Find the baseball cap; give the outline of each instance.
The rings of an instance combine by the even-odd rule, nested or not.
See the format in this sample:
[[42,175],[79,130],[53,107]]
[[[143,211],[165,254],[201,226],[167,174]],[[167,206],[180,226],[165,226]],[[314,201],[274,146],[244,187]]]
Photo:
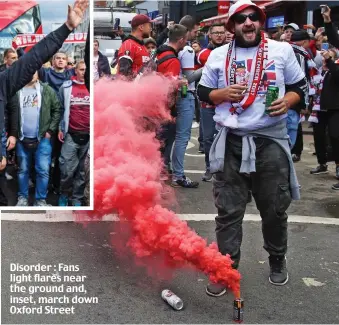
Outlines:
[[298,30],[299,30],[299,26],[298,25],[294,23],[291,23],[287,25],[284,27],[284,30],[288,29],[286,28],[291,28],[295,30],[295,31]]
[[132,29],[133,28],[134,28],[141,25],[146,23],[150,23],[155,22],[152,20],[147,16],[143,14],[139,14],[135,16],[134,16],[131,22]]
[[297,31],[293,31],[291,38],[292,43],[293,42],[306,40],[310,40],[311,38],[307,31],[305,30],[295,30]]
[[248,7],[252,7],[257,10],[260,16],[260,23],[264,25],[266,18],[264,11],[253,2],[249,0],[239,0],[236,2],[230,7],[229,12],[228,20],[226,24],[226,29],[230,31],[232,28],[232,24],[233,24],[232,20],[232,16],[248,8]]

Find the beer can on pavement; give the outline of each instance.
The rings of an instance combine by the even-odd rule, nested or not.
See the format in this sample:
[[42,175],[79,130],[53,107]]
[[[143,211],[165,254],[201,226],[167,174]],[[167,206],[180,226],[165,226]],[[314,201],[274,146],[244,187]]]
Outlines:
[[243,315],[244,301],[242,298],[238,298],[234,300],[233,315],[233,320],[238,323],[242,323],[243,321]]
[[279,98],[279,87],[273,86],[268,86],[267,91],[265,102],[265,113],[268,114],[269,114],[273,111],[269,111],[268,108],[271,106],[272,102],[273,102]]
[[165,300],[173,309],[177,310],[181,310],[183,307],[183,301],[171,291],[167,289],[166,289],[162,291],[161,295],[163,300]]

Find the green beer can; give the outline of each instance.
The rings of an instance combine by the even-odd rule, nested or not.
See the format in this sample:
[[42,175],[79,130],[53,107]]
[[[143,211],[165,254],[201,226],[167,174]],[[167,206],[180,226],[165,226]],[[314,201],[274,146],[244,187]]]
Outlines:
[[265,103],[265,114],[269,115],[272,111],[270,111],[267,109],[271,106],[272,102],[273,102],[279,98],[279,87],[275,86],[268,86],[267,91]]

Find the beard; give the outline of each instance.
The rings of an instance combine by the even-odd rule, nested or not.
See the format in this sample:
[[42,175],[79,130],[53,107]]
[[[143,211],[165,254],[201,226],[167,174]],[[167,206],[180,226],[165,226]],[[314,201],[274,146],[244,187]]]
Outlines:
[[[255,28],[254,27],[246,30],[236,30],[235,33],[235,38],[236,46],[244,48],[247,48],[256,46],[260,43],[261,39],[261,33],[260,29],[255,30]],[[245,40],[244,33],[247,31],[254,31],[255,33],[255,39],[251,41],[249,41]]]
[[150,33],[143,32],[142,37],[143,39],[150,38]]

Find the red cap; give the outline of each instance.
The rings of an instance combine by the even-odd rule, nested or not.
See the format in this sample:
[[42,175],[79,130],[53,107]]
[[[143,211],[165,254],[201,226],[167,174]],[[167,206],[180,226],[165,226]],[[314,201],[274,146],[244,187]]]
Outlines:
[[132,19],[131,24],[132,28],[134,28],[143,24],[148,23],[152,23],[153,21],[147,16],[143,14],[138,14]]
[[247,8],[252,7],[257,10],[260,16],[260,22],[263,26],[264,25],[266,18],[266,16],[263,10],[253,2],[250,0],[239,0],[232,5],[229,10],[228,16],[228,20],[226,24],[226,28],[228,31],[232,31],[233,24],[232,17],[233,16],[238,13],[246,9]]

